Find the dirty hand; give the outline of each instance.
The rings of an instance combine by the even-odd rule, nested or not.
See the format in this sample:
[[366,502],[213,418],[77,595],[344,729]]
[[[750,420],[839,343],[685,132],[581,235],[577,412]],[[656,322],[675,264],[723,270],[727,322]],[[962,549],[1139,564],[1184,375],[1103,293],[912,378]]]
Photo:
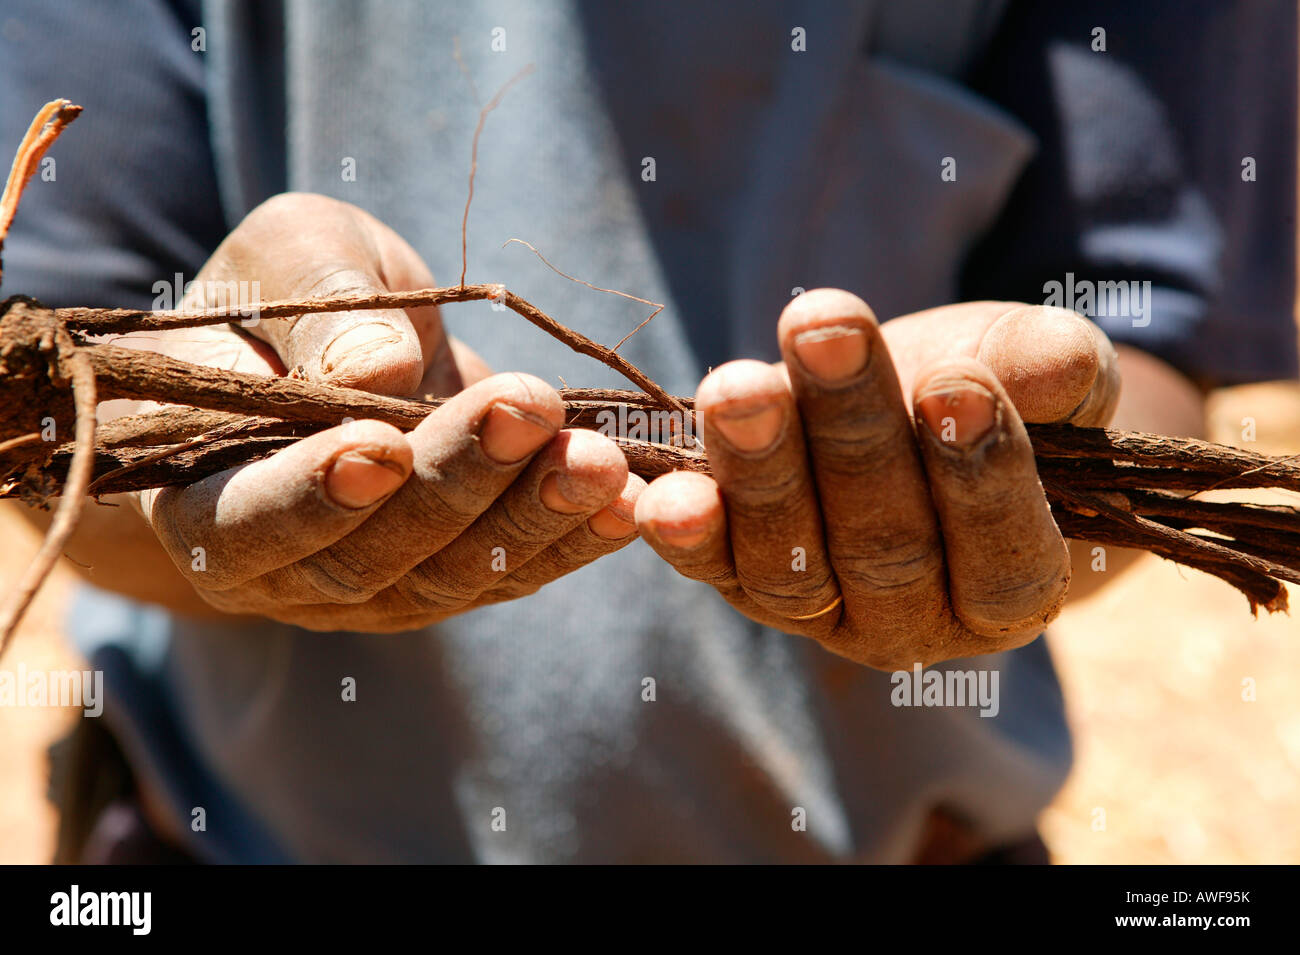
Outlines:
[[[240,333],[232,325],[141,337],[133,344],[199,363],[276,376],[292,369],[305,378],[391,395],[455,395],[410,434],[371,419],[352,422],[313,435],[264,460],[220,473],[186,487],[143,492],[137,503],[171,559],[207,602],[226,613],[257,614],[319,630],[394,631],[419,627],[481,604],[519,597],[635,539],[632,510],[644,482],[628,473],[625,459],[613,441],[592,432],[561,431],[565,414],[556,390],[523,373],[489,376],[480,359],[445,334],[436,307],[307,315],[296,319],[262,321]],[[408,290],[435,285],[422,260],[396,233],[356,207],[318,195],[286,194],[263,203],[224,241],[187,292],[187,305],[212,304],[214,292],[257,281],[260,301]]]
[[712,585],[737,609],[758,622],[816,639],[829,650],[875,668],[892,669],[1014,648],[1031,641],[1058,612],[1069,584],[1069,554],[1045,501],[1023,421],[1103,426],[1114,412],[1120,386],[1115,351],[1098,327],[1067,310],[1002,302],[967,303],[916,313],[879,326],[867,304],[843,290],[823,289],[801,294],[786,307],[777,327],[784,365],[737,360],[715,369],[700,385],[696,400],[700,430],[713,475],[677,472],[652,481],[636,505],[635,518],[645,540],[683,575]]

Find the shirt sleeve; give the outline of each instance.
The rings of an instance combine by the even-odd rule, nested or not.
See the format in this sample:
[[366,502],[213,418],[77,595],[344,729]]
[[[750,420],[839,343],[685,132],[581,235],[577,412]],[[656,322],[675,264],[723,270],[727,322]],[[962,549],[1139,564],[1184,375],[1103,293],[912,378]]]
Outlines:
[[3,296],[26,293],[52,306],[81,305],[147,307],[154,299],[154,282],[191,279],[227,231],[217,194],[205,104],[203,51],[194,49],[200,24],[197,0],[125,0],[119,3],[51,3],[46,0],[6,0],[0,15],[0,152],[5,170],[30,120],[44,103],[61,96],[85,107],[85,113],[60,137],[47,158],[54,160],[30,182],[4,249]]
[[1017,116],[1039,136],[1039,149],[998,222],[969,255],[963,275],[964,297],[1046,302],[1053,298],[1092,316],[1115,341],[1133,345],[1162,358],[1207,387],[1297,375],[1295,319],[1297,107],[1296,6],[1283,0],[1240,3],[1188,0],[1175,5],[1109,0],[1082,5],[1014,1],[972,79],[973,87]]

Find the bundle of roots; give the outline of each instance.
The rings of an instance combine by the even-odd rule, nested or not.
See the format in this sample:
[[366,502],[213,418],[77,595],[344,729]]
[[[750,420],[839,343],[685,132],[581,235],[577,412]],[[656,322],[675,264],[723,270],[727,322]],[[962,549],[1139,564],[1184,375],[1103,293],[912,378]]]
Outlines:
[[[69,538],[87,498],[186,483],[268,456],[300,438],[352,418],[373,418],[410,431],[440,404],[439,400],[404,400],[287,377],[269,378],[229,371],[96,341],[98,336],[230,322],[247,316],[248,308],[161,312],[89,308],[50,309],[27,297],[13,296],[0,304],[0,496],[44,507],[58,497],[57,512],[37,557],[0,612],[0,640],[6,641]],[[1244,593],[1253,612],[1287,609],[1285,581],[1300,582],[1300,510],[1289,506],[1201,500],[1196,495],[1212,489],[1271,488],[1300,491],[1300,469],[1287,458],[1275,458],[1197,440],[1061,425],[1028,425],[1040,477],[1055,520],[1064,536],[1100,544],[1142,549],[1219,577]],[[562,389],[570,428],[596,428],[609,412],[624,420],[632,412],[675,416],[689,427],[693,400],[669,394],[618,353],[570,329],[498,284],[465,285],[456,286],[368,296],[256,303],[260,320],[360,309],[395,309],[492,299],[571,347],[623,374],[638,390]],[[81,110],[65,101],[54,101],[39,114],[18,152],[0,207],[0,252],[23,186],[56,136]],[[616,436],[632,471],[648,479],[678,469],[708,472],[707,456],[670,438],[664,443]],[[118,418],[97,428],[94,413],[99,401],[120,398],[165,403],[163,411]],[[75,422],[72,440],[57,440],[65,431],[47,425]]]

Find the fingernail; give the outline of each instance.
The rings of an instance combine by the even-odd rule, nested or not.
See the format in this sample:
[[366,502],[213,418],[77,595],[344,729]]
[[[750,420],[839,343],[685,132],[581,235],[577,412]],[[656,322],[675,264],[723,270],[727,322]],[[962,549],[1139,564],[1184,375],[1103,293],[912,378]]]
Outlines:
[[593,515],[587,522],[590,530],[601,537],[612,540],[620,540],[635,532],[636,526],[633,514],[634,504],[620,499]]
[[855,326],[836,325],[808,330],[796,336],[793,343],[793,349],[800,363],[811,375],[828,384],[841,384],[858,375],[866,365],[868,358],[868,338],[863,330]]
[[485,416],[479,432],[480,443],[485,454],[496,463],[507,464],[516,463],[537,450],[555,435],[555,430],[524,412],[510,405],[499,403],[494,405]]
[[772,445],[780,433],[784,420],[784,408],[780,402],[772,403],[764,400],[750,404],[731,405],[724,411],[716,411],[709,416],[709,421],[735,449],[744,452],[759,452]]
[[359,451],[348,451],[339,455],[333,463],[325,479],[324,485],[327,494],[334,502],[345,508],[356,509],[368,506],[388,495],[404,482],[406,476],[389,465],[371,458]]
[[996,415],[996,406],[992,396],[982,387],[972,383],[965,385],[951,384],[922,397],[917,401],[917,409],[929,431],[942,443],[963,448],[970,448],[993,429]]
[[561,471],[557,471],[549,474],[543,479],[539,488],[539,495],[544,505],[550,509],[559,513],[572,514],[589,511],[606,503],[608,497],[603,484]]
[[700,527],[651,524],[652,531],[661,541],[673,547],[685,550],[697,547],[708,538],[710,531],[709,526]]
[[393,345],[401,345],[404,341],[400,333],[390,325],[377,322],[368,322],[345,330],[328,344],[321,355],[321,367],[324,374],[329,375],[345,364]]

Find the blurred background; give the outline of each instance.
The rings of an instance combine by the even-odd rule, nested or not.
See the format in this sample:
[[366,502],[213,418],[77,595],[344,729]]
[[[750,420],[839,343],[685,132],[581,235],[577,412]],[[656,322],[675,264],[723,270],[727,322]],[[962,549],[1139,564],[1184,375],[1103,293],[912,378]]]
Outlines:
[[[1061,672],[1075,736],[1077,763],[1069,782],[1040,820],[1040,829],[1057,863],[1300,863],[1300,616],[1273,615],[1252,619],[1244,597],[1215,578],[1146,555],[1090,599],[1069,606],[1048,637]],[[53,853],[56,817],[45,796],[48,778],[47,745],[66,731],[79,709],[2,707],[0,723],[0,863],[42,863]],[[1276,382],[1216,391],[1210,403],[1210,438],[1241,446],[1242,418],[1254,418],[1258,434],[1249,449],[1272,454],[1300,454],[1300,383]],[[49,670],[82,667],[62,639],[61,614],[76,572],[65,564],[53,575],[31,610],[1,666]],[[0,586],[7,586],[25,568],[38,543],[25,524],[7,509],[0,512]],[[1271,492],[1231,492],[1221,497],[1296,504],[1300,496]],[[1256,700],[1242,701],[1242,680],[1255,679]]]

